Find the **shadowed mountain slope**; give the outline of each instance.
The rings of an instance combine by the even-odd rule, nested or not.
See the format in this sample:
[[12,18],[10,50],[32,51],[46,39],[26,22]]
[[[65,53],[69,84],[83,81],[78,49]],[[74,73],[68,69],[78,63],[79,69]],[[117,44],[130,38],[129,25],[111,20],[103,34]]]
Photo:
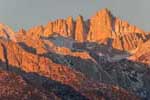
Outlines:
[[[66,19],[59,19],[50,22],[46,25],[41,25],[33,27],[28,30],[21,29],[17,32],[13,32],[13,30],[4,24],[0,24],[0,69],[4,71],[0,71],[0,79],[2,78],[0,89],[1,87],[4,91],[1,97],[5,96],[6,98],[19,96],[23,96],[27,94],[28,97],[36,95],[39,90],[39,97],[43,100],[50,98],[58,100],[127,100],[133,99],[137,100],[141,99],[146,99],[150,98],[150,71],[149,66],[150,62],[149,57],[150,57],[149,46],[150,42],[149,41],[150,37],[149,33],[147,33],[133,25],[131,25],[127,22],[120,19],[111,14],[111,12],[107,9],[102,9],[92,16],[92,17],[85,21],[82,16],[78,16],[75,21],[71,16]],[[13,90],[10,94],[6,90],[10,88]],[[16,90],[21,94],[12,95]],[[27,85],[27,87],[20,83],[20,80]],[[27,93],[28,91],[32,93],[31,95]],[[9,87],[9,88],[3,89],[5,87]],[[31,86],[31,89],[27,88]],[[10,87],[12,83],[12,89],[11,87]],[[15,77],[19,77],[19,79]]]
[[[135,96],[131,93],[130,93],[123,89],[112,85],[103,84],[90,81],[87,82],[82,85],[80,89],[79,87],[77,90],[70,86],[51,79],[47,77],[39,75],[40,74],[35,73],[22,71],[21,68],[9,65],[10,69],[9,68],[9,74],[8,75],[8,70],[3,69],[2,65],[1,68],[1,70],[5,70],[6,71],[1,71],[0,78],[3,79],[4,77],[4,80],[0,82],[0,84],[2,84],[4,85],[0,85],[1,89],[2,88],[10,84],[12,87],[12,83],[14,85],[13,88],[10,87],[12,91],[9,95],[8,95],[5,97],[9,99],[9,97],[7,96],[14,97],[14,98],[17,96],[11,96],[11,93],[15,93],[16,92],[20,93],[20,95],[25,96],[26,94],[27,93],[22,94],[21,86],[27,88],[27,86],[25,87],[21,85],[28,84],[31,86],[37,87],[43,90],[38,93],[41,93],[42,97],[45,97],[42,99],[38,94],[39,98],[37,99],[46,100],[46,98],[54,100],[56,99],[57,100],[79,100],[98,100],[105,99],[103,100],[112,99],[112,100],[121,99],[128,100],[129,98],[139,100],[140,98],[136,96]],[[35,97],[33,96],[37,94],[35,94],[31,92],[31,93],[28,98],[31,100],[34,100],[37,96]],[[24,84],[18,83],[20,85],[18,85],[17,86],[17,82],[13,81],[13,79],[21,80],[18,82],[24,82]],[[1,92],[3,93],[0,97],[3,97],[4,96],[10,92],[5,91],[7,92]],[[3,84],[6,80],[5,79],[6,76],[9,82],[10,83]],[[20,76],[13,74],[10,73],[11,72],[21,75]],[[1,62],[0,63],[4,65],[6,63]],[[42,93],[42,91],[46,93],[45,95],[43,94]],[[15,89],[17,90],[19,91],[15,91]],[[37,93],[37,91],[35,92]],[[16,83],[13,83],[14,82]],[[24,90],[25,91],[26,89]],[[51,96],[53,97],[50,97]]]

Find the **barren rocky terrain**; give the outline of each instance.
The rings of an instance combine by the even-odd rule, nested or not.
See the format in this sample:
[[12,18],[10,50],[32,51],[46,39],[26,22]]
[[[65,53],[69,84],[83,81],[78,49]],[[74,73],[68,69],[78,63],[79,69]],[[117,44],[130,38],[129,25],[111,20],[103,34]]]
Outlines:
[[78,16],[75,20],[70,16],[65,19],[57,19],[57,20],[48,22],[46,25],[41,25],[33,27],[28,30],[21,29],[17,32],[14,31],[9,27],[3,24],[0,24],[0,88],[1,90],[0,95],[0,99],[5,100],[75,100],[140,100],[144,99],[148,100],[150,96],[150,34],[137,27],[126,22],[115,16],[107,9],[103,9],[95,13],[89,20],[84,20],[83,16]]

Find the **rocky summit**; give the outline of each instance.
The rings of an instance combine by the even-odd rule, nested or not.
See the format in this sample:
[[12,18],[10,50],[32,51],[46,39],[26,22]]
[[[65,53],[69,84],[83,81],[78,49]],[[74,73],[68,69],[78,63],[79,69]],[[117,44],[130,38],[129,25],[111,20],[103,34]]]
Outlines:
[[0,99],[5,100],[75,100],[144,100],[149,100],[150,96],[150,34],[135,26],[130,24],[126,21],[114,16],[108,9],[103,9],[93,14],[88,20],[84,20],[83,16],[79,15],[75,20],[70,16],[65,19],[58,19],[54,21],[50,21],[45,25],[38,25],[31,28],[29,30],[21,29],[16,32],[12,29],[4,24],[0,24],[0,88],[1,90],[0,95]]

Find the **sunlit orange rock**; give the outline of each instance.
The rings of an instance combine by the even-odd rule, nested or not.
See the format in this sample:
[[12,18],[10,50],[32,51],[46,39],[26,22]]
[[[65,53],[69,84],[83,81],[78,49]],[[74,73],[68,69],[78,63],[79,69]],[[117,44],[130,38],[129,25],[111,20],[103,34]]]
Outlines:
[[15,41],[15,32],[8,26],[4,24],[0,23],[0,37],[7,39],[11,39]]
[[28,30],[27,33],[30,35],[37,36],[41,36],[39,35],[43,34],[44,30],[43,26],[41,25],[34,27]]
[[1,62],[4,58],[5,63],[9,64],[7,65],[15,66],[17,68],[22,68],[20,69],[26,72],[35,72],[39,74],[57,81],[61,82],[65,84],[69,84],[73,86],[77,86],[81,84],[86,78],[85,77],[82,73],[78,72],[77,72],[71,68],[68,67],[63,65],[54,63],[53,61],[47,58],[38,56],[38,55],[25,51],[25,50],[15,43],[10,41],[4,41],[0,40],[0,43],[4,46],[1,46],[2,50],[6,50],[4,51],[6,52],[0,51],[0,54],[2,54],[2,56],[0,56],[1,57],[0,60]]
[[133,60],[134,61],[144,63],[150,65],[150,41],[148,41],[144,43],[140,43],[140,44],[136,50],[133,54],[129,59]]
[[[127,98],[136,100],[136,96],[135,96],[120,88],[116,86],[104,84],[96,84],[95,79],[104,81],[110,80],[112,82],[119,79],[114,75],[123,74],[121,73],[110,74],[107,70],[112,70],[112,67],[115,67],[113,71],[117,70],[116,65],[120,71],[124,63],[116,62],[119,61],[124,62],[125,57],[115,60],[112,64],[109,56],[113,48],[119,49],[118,52],[122,52],[120,50],[128,51],[129,50],[138,50],[132,54],[136,61],[148,64],[150,63],[149,59],[150,55],[149,50],[149,46],[150,44],[146,42],[148,38],[147,37],[148,35],[141,30],[136,27],[131,25],[126,22],[114,17],[108,9],[103,9],[95,14],[92,18],[85,21],[82,16],[78,16],[75,22],[71,16],[66,19],[59,19],[55,21],[50,21],[47,25],[43,26],[42,25],[34,27],[26,31],[24,29],[20,29],[19,32],[14,33],[9,27],[0,24],[0,36],[3,39],[0,39],[0,65],[5,68],[9,69],[9,71],[14,71],[12,67],[17,68],[28,73],[34,73],[59,82],[66,85],[70,86],[74,88],[92,100],[100,99],[104,99],[108,97],[114,97],[114,100],[117,98],[122,99]],[[97,42],[97,45],[92,44],[86,47],[82,47],[83,50],[73,48],[73,44],[77,42],[84,42],[88,40],[90,42]],[[100,64],[99,65],[99,61],[105,64],[105,60],[109,63],[107,64],[113,66],[101,68],[104,66]],[[103,43],[105,45],[100,46],[99,43]],[[87,78],[94,78],[92,80]],[[63,38],[58,38],[60,36]],[[119,84],[116,82],[117,86]]]
[[52,22],[48,22],[48,23],[44,28],[44,34],[43,32],[44,36],[48,37],[49,36],[53,33],[53,23]]
[[26,30],[22,28],[18,31],[18,33],[22,33],[24,36],[26,34]]
[[78,16],[76,20],[75,34],[75,40],[79,42],[81,42],[85,41],[87,32],[86,33],[86,29],[84,21],[82,16]]
[[112,23],[113,19],[113,18],[110,12],[111,11],[106,10],[108,9],[105,9],[101,10],[98,12],[93,16],[92,17],[90,20],[90,28],[88,34],[88,40],[93,41],[99,41],[99,40],[111,37],[111,32],[113,31],[112,27],[113,21]]
[[93,16],[92,17],[90,20],[90,28],[88,34],[88,38],[87,36],[88,41],[96,42],[100,42],[101,43],[106,42],[103,40],[108,40],[106,39],[111,38],[113,40],[112,43],[113,47],[122,50],[131,50],[136,48],[141,40],[143,43],[145,39],[146,41],[146,35],[143,30],[140,29],[133,25],[131,25],[127,22],[120,19],[116,17],[114,17],[108,9],[102,9]]
[[121,20],[121,19],[116,17],[115,20],[115,25],[114,23],[115,27],[114,25],[115,29],[115,32],[118,33],[118,32],[121,33],[134,33],[132,32],[137,33],[143,33],[144,31],[140,29],[133,25],[131,25],[126,21]]
[[67,36],[72,37],[74,37],[75,29],[75,24],[73,20],[73,17],[69,16],[66,20],[67,26]]
[[55,21],[50,22],[45,26],[44,35],[45,36],[49,36],[53,33],[58,33],[63,36],[66,37],[73,37],[74,29],[74,25],[73,18],[72,17],[68,17],[65,21],[65,19],[59,19]]
[[113,44],[112,42],[113,47],[121,50],[126,50],[126,51],[130,50],[134,50],[135,49],[142,43],[143,43],[146,38],[145,39],[145,35],[144,37],[141,33],[130,33],[128,34],[124,34],[126,35],[119,36],[113,39]]
[[[75,22],[71,16],[65,19],[56,19],[58,20],[48,22],[48,24],[44,26],[37,26],[32,28],[28,31],[25,33],[37,36],[46,36],[44,37],[52,36],[52,34],[56,33],[64,37],[70,37],[78,42],[83,42],[87,40],[91,42],[94,42],[105,43],[108,38],[113,39],[112,44],[113,47],[121,50],[125,50],[129,51],[136,48],[137,47],[139,42],[141,41],[143,42],[147,39],[145,34],[144,31],[133,25],[131,25],[126,21],[124,21],[117,17],[113,16],[109,10],[107,9],[103,9],[99,11],[94,15],[87,21],[84,21],[83,17],[82,16],[78,16]],[[2,31],[1,34],[4,34],[4,31]]]
[[53,22],[53,32],[58,33],[65,37],[67,36],[67,29],[66,20],[63,19],[59,19]]

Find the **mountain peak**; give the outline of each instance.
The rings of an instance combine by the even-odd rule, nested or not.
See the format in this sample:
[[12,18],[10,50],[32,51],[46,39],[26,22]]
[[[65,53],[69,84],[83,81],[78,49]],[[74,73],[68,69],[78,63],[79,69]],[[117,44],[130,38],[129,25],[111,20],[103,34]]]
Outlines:
[[77,40],[79,42],[83,42],[85,40],[85,36],[86,30],[85,23],[83,18],[80,14],[76,19],[76,25],[75,29],[76,27],[75,32],[75,40]]
[[113,29],[112,26],[113,22],[113,18],[109,10],[105,8],[106,9],[103,9],[99,11],[94,15],[91,17],[90,22],[90,29],[89,31],[88,40],[100,41],[98,40],[104,39],[109,37]]
[[68,16],[67,19],[68,20],[69,20],[73,21],[73,17],[72,16]]
[[2,29],[7,31],[11,34],[14,34],[14,31],[8,26],[2,23],[0,23],[0,30],[2,30]]
[[[129,93],[132,92],[142,97],[146,98],[146,97],[150,98],[149,94],[150,90],[150,77],[150,73],[148,68],[147,70],[148,65],[140,64],[141,63],[150,64],[150,42],[148,42],[150,38],[150,34],[142,34],[135,26],[131,25],[127,22],[113,16],[109,10],[106,8],[99,11],[94,15],[90,19],[86,20],[80,15],[74,20],[71,16],[65,19],[57,19],[57,20],[48,22],[48,24],[44,25],[40,25],[33,27],[26,31],[24,29],[20,29],[19,32],[14,33],[9,27],[3,24],[0,24],[0,70],[6,70],[21,75],[25,81],[31,85],[35,86],[39,89],[43,89],[47,93],[53,93],[60,99],[65,99],[70,100],[74,99],[87,100],[87,99],[92,100],[106,99],[108,98],[116,100],[129,99],[138,100],[136,96]],[[14,93],[16,98],[20,91],[24,94],[22,90],[26,90],[22,84],[19,88],[14,82],[21,82],[18,80],[16,80],[17,76],[13,79],[12,74],[8,75],[0,72],[0,88],[3,90],[0,93],[0,98],[2,98],[8,94],[10,94],[8,90],[12,93],[9,96],[9,99]],[[26,93],[32,96],[34,92],[30,91],[35,87],[28,90]],[[12,78],[13,83],[9,84],[9,80]],[[131,91],[129,92],[119,87],[121,87]],[[135,59],[132,58],[128,59],[131,56],[135,57]],[[10,76],[10,79],[6,77],[3,76]],[[10,91],[11,86],[16,86],[11,89]],[[18,78],[22,81],[22,78]],[[39,94],[39,91],[35,92]],[[13,36],[15,40],[12,39]],[[6,95],[3,93],[6,92]],[[21,93],[22,97],[24,97]],[[130,61],[133,60],[134,62]]]
[[[99,10],[96,14],[97,16],[101,16],[106,17],[104,16],[112,17],[113,17],[113,16],[110,10],[106,8]],[[95,16],[95,15],[94,14],[94,16]]]
[[12,38],[10,39],[14,39],[14,31],[8,26],[2,23],[0,23],[0,37],[6,38],[7,39]]
[[19,29],[18,33],[22,33],[25,34],[26,32],[26,30],[22,28],[20,29]]
[[33,34],[37,36],[41,35],[41,33],[42,35],[44,31],[44,27],[42,25],[38,25],[38,26],[32,28],[28,30],[28,33],[33,35]]
[[104,13],[108,14],[112,12],[107,8],[105,8],[98,11],[100,13]]
[[[48,24],[43,26],[42,25],[34,27],[25,32],[38,37],[41,36],[43,36],[47,37],[52,35],[53,33],[57,33],[62,36],[66,37],[70,37],[74,39],[79,42],[83,42],[87,40],[90,42],[96,42],[103,43],[104,41],[106,42],[108,38],[110,38],[116,41],[118,42],[114,42],[113,45],[116,48],[123,49],[123,47],[127,49],[127,50],[130,48],[136,48],[138,44],[139,43],[135,41],[136,42],[132,43],[133,41],[130,41],[127,45],[127,40],[128,40],[133,40],[129,38],[135,38],[139,40],[138,35],[134,34],[136,33],[140,33],[141,35],[140,39],[145,40],[145,38],[143,38],[143,34],[144,32],[140,30],[140,29],[133,25],[131,25],[127,22],[122,20],[121,19],[114,16],[113,15],[109,9],[105,8],[104,9],[97,11],[97,13],[92,16],[88,21],[84,21],[84,19],[82,15],[77,16],[76,20],[74,20],[72,16],[69,16],[65,19],[56,19],[58,20],[48,22]],[[5,29],[1,31],[1,34],[6,34],[2,37],[8,37],[10,36],[6,33],[14,33],[11,31],[8,32],[9,28],[5,27],[6,26],[2,24],[1,26],[0,24],[0,29]],[[22,33],[24,33],[23,29],[19,31]],[[123,38],[121,41],[120,37],[124,37]],[[133,44],[135,45],[133,46],[132,44]],[[117,45],[120,44],[119,46]],[[122,45],[121,43],[122,41]]]

